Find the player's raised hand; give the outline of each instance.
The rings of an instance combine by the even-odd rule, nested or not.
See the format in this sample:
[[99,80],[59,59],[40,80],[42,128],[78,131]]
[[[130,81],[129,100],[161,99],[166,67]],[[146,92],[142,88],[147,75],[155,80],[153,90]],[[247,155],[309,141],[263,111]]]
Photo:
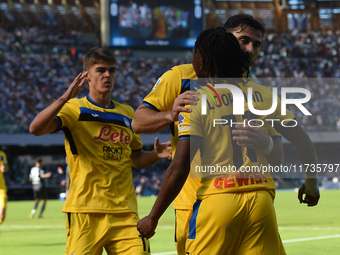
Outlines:
[[156,136],[154,146],[154,150],[159,158],[168,158],[170,160],[172,157],[172,150],[171,143],[170,141],[163,143],[161,143],[160,144],[158,136],[157,138]]
[[150,238],[155,234],[155,230],[157,226],[158,222],[159,221],[152,221],[150,216],[147,216],[143,218],[137,223],[137,228],[140,233],[143,237]]
[[194,95],[198,95],[200,93],[196,91],[187,91],[181,94],[175,99],[173,107],[171,111],[171,117],[173,121],[177,121],[178,120],[178,116],[180,112],[191,112],[191,109],[184,106],[187,105],[197,105],[197,101],[200,100]]
[[254,122],[251,122],[251,126],[248,125],[248,119],[245,119],[245,126],[241,125],[236,125],[234,130],[232,132],[233,136],[233,140],[237,142],[237,145],[244,147],[245,147],[256,150],[263,150],[267,148],[270,142],[270,137],[264,131],[261,126]]
[[68,100],[73,98],[77,96],[85,85],[87,79],[86,79],[88,72],[89,71],[84,71],[78,75],[71,84],[65,93],[64,96]]

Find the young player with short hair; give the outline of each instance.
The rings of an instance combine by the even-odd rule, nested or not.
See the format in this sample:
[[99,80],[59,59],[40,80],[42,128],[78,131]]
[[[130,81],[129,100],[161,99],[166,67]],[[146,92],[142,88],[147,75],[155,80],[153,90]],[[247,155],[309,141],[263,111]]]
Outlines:
[[[111,99],[111,93],[113,89],[116,75],[117,63],[115,58],[110,51],[99,48],[92,48],[83,58],[85,71],[79,74],[64,94],[58,100],[38,114],[30,126],[30,132],[36,135],[40,135],[61,130],[65,133],[65,146],[69,169],[70,179],[69,195],[64,204],[62,212],[67,213],[67,233],[66,254],[102,254],[103,248],[110,254],[150,254],[149,241],[140,235],[136,227],[138,219],[136,194],[132,182],[132,166],[140,169],[150,166],[160,158],[169,158],[171,154],[170,142],[160,144],[158,137],[156,139],[153,152],[143,152],[141,138],[132,131],[131,126],[134,111],[130,106],[119,103]],[[89,85],[89,95],[80,99],[76,98],[87,80]]]

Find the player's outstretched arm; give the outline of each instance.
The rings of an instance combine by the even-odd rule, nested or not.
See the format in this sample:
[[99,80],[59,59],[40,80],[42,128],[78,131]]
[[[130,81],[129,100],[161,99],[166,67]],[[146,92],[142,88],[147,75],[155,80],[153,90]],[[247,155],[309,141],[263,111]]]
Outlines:
[[159,143],[159,138],[157,137],[156,136],[154,146],[154,150],[149,152],[144,151],[132,152],[131,156],[132,164],[135,168],[140,169],[142,169],[148,167],[152,165],[160,158],[164,158],[171,159],[172,155],[172,150],[170,141],[163,143]]
[[53,132],[57,129],[58,123],[55,118],[61,109],[68,100],[77,96],[85,84],[86,78],[88,71],[79,74],[72,83],[67,90],[59,99],[39,113],[35,118],[30,125],[29,129],[30,133],[34,134],[34,135],[38,136]]
[[44,179],[49,178],[51,177],[52,173],[50,172],[48,172],[44,174],[40,174],[40,178]]
[[174,158],[167,171],[164,178],[159,195],[149,215],[145,217],[138,222],[137,227],[142,236],[149,238],[155,234],[155,230],[157,226],[159,219],[168,207],[176,197],[179,193],[183,186],[186,180],[190,170],[190,163],[192,159],[191,156],[196,155],[193,152],[198,150],[201,141],[179,140],[176,153]]
[[190,108],[183,107],[186,105],[196,105],[198,98],[194,96],[199,93],[195,91],[186,91],[178,96],[175,100],[172,110],[167,111],[159,112],[148,107],[144,105],[139,106],[135,113],[132,123],[132,128],[134,132],[138,134],[141,133],[154,133],[159,131],[170,125],[173,122],[178,120],[178,114],[181,112],[190,112]]
[[281,139],[275,139],[271,138],[268,134],[266,134],[260,125],[252,122],[250,127],[248,124],[248,120],[245,118],[246,126],[240,125],[236,125],[235,128],[232,132],[233,136],[233,140],[237,142],[237,145],[248,148],[256,150],[260,150],[265,152],[266,158],[269,164],[273,166],[278,166],[282,165],[283,161],[284,153]]
[[[312,166],[317,166],[317,158],[315,148],[307,133],[303,130],[299,123],[296,127],[292,127],[286,128],[280,131],[283,136],[294,145],[297,151],[300,160],[304,167],[307,165]],[[307,167],[309,168],[305,168],[306,176],[305,182],[299,190],[298,197],[300,203],[305,203],[309,206],[316,206],[319,200],[320,194],[318,184],[319,183],[317,171],[309,171],[313,168]]]

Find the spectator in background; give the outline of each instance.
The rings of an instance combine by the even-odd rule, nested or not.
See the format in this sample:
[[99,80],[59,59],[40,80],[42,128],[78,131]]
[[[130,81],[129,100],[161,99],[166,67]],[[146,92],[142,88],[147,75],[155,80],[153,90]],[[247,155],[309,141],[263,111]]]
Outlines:
[[35,161],[35,166],[31,168],[31,170],[29,178],[33,185],[33,193],[35,201],[34,206],[29,216],[32,220],[33,219],[36,212],[37,207],[40,201],[41,199],[42,201],[42,205],[40,211],[40,213],[38,217],[41,218],[46,205],[47,197],[47,193],[45,179],[51,177],[51,172],[45,173],[45,171],[41,168],[42,164],[42,160],[39,156]]
[[4,172],[8,171],[8,166],[6,153],[4,151],[0,150],[0,224],[4,221],[6,214],[7,194],[7,190],[5,182],[3,175]]

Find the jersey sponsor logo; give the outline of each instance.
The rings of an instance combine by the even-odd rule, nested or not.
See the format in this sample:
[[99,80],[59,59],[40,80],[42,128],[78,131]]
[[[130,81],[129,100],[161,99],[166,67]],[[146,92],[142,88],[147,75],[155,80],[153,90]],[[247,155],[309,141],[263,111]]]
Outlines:
[[268,183],[267,178],[263,175],[260,173],[237,172],[232,174],[231,173],[230,177],[224,178],[216,178],[214,181],[214,187],[217,189],[222,189],[238,187],[267,183]]
[[124,131],[122,128],[119,132],[115,132],[113,128],[110,126],[104,126],[100,131],[99,135],[95,137],[94,138],[95,141],[99,140],[105,142],[109,142],[118,143],[116,142],[125,143],[127,146],[132,138],[127,134],[126,135]]
[[184,124],[184,121],[185,117],[181,114],[179,114],[178,119],[178,127],[180,127],[181,129],[183,122]]
[[121,147],[117,147],[103,146],[103,158],[106,160],[116,160],[120,161],[122,157],[122,149]]
[[99,115],[95,113],[90,114],[94,117],[99,117]]
[[154,90],[162,80],[163,79],[159,78],[152,89],[150,93],[154,91]]

